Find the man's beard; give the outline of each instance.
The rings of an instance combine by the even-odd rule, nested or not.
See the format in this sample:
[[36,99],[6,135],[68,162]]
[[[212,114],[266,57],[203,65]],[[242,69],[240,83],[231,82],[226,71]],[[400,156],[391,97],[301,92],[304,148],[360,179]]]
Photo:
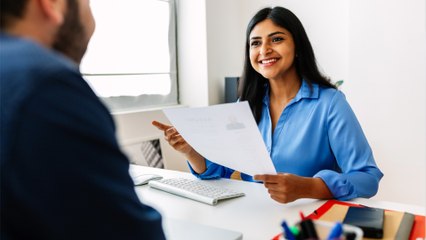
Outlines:
[[68,0],[67,12],[65,16],[64,22],[58,31],[55,39],[52,48],[64,54],[79,65],[87,48],[88,41],[86,35],[85,30],[80,20],[79,13],[79,9],[78,4],[76,0]]

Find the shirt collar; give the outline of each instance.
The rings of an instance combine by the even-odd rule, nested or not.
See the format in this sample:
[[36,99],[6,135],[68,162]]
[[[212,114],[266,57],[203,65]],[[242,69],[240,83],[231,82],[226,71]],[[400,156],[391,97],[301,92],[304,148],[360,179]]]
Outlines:
[[[303,79],[302,80],[302,84],[298,92],[293,100],[293,102],[295,102],[299,101],[304,98],[308,98],[315,99],[319,97],[319,88],[318,84],[314,83],[312,83],[312,90],[309,86],[307,82]],[[263,103],[267,105],[269,104],[269,84],[267,83],[265,83],[265,94],[263,99]]]

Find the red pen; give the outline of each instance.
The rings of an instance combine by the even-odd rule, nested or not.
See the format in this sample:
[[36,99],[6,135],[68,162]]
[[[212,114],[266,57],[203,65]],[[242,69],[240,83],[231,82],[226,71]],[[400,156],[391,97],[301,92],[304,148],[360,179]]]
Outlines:
[[304,221],[306,219],[302,211],[299,211],[300,216],[302,221]]

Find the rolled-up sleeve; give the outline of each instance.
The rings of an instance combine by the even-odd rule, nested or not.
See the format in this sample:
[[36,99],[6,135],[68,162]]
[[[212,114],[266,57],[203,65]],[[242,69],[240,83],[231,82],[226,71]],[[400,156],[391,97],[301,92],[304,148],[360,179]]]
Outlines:
[[345,200],[351,199],[359,197],[364,197],[368,198],[373,196],[377,193],[379,182],[383,175],[377,166],[373,156],[372,151],[357,119],[354,113],[346,100],[344,95],[339,91],[337,91],[331,102],[328,114],[327,124],[327,128],[330,146],[336,159],[342,173],[330,170],[321,170],[313,177],[319,177],[324,181],[336,199]]

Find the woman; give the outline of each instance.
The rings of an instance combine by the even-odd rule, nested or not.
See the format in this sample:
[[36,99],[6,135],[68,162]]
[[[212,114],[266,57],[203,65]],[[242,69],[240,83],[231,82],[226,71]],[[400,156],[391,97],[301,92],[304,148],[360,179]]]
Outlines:
[[278,173],[277,175],[257,175],[252,177],[209,161],[196,152],[179,134],[174,128],[154,121],[153,124],[164,131],[166,140],[177,150],[183,153],[189,160],[191,171],[201,179],[236,176],[248,181],[262,181],[273,199],[284,204],[300,198],[331,199],[347,200],[359,197],[371,197],[377,193],[379,182],[383,175],[376,165],[371,149],[357,119],[342,93],[325,77],[319,72],[312,47],[300,20],[290,11],[281,7],[261,9],[248,24],[246,35],[245,66],[240,82],[239,95],[240,101],[248,101],[272,160]]

